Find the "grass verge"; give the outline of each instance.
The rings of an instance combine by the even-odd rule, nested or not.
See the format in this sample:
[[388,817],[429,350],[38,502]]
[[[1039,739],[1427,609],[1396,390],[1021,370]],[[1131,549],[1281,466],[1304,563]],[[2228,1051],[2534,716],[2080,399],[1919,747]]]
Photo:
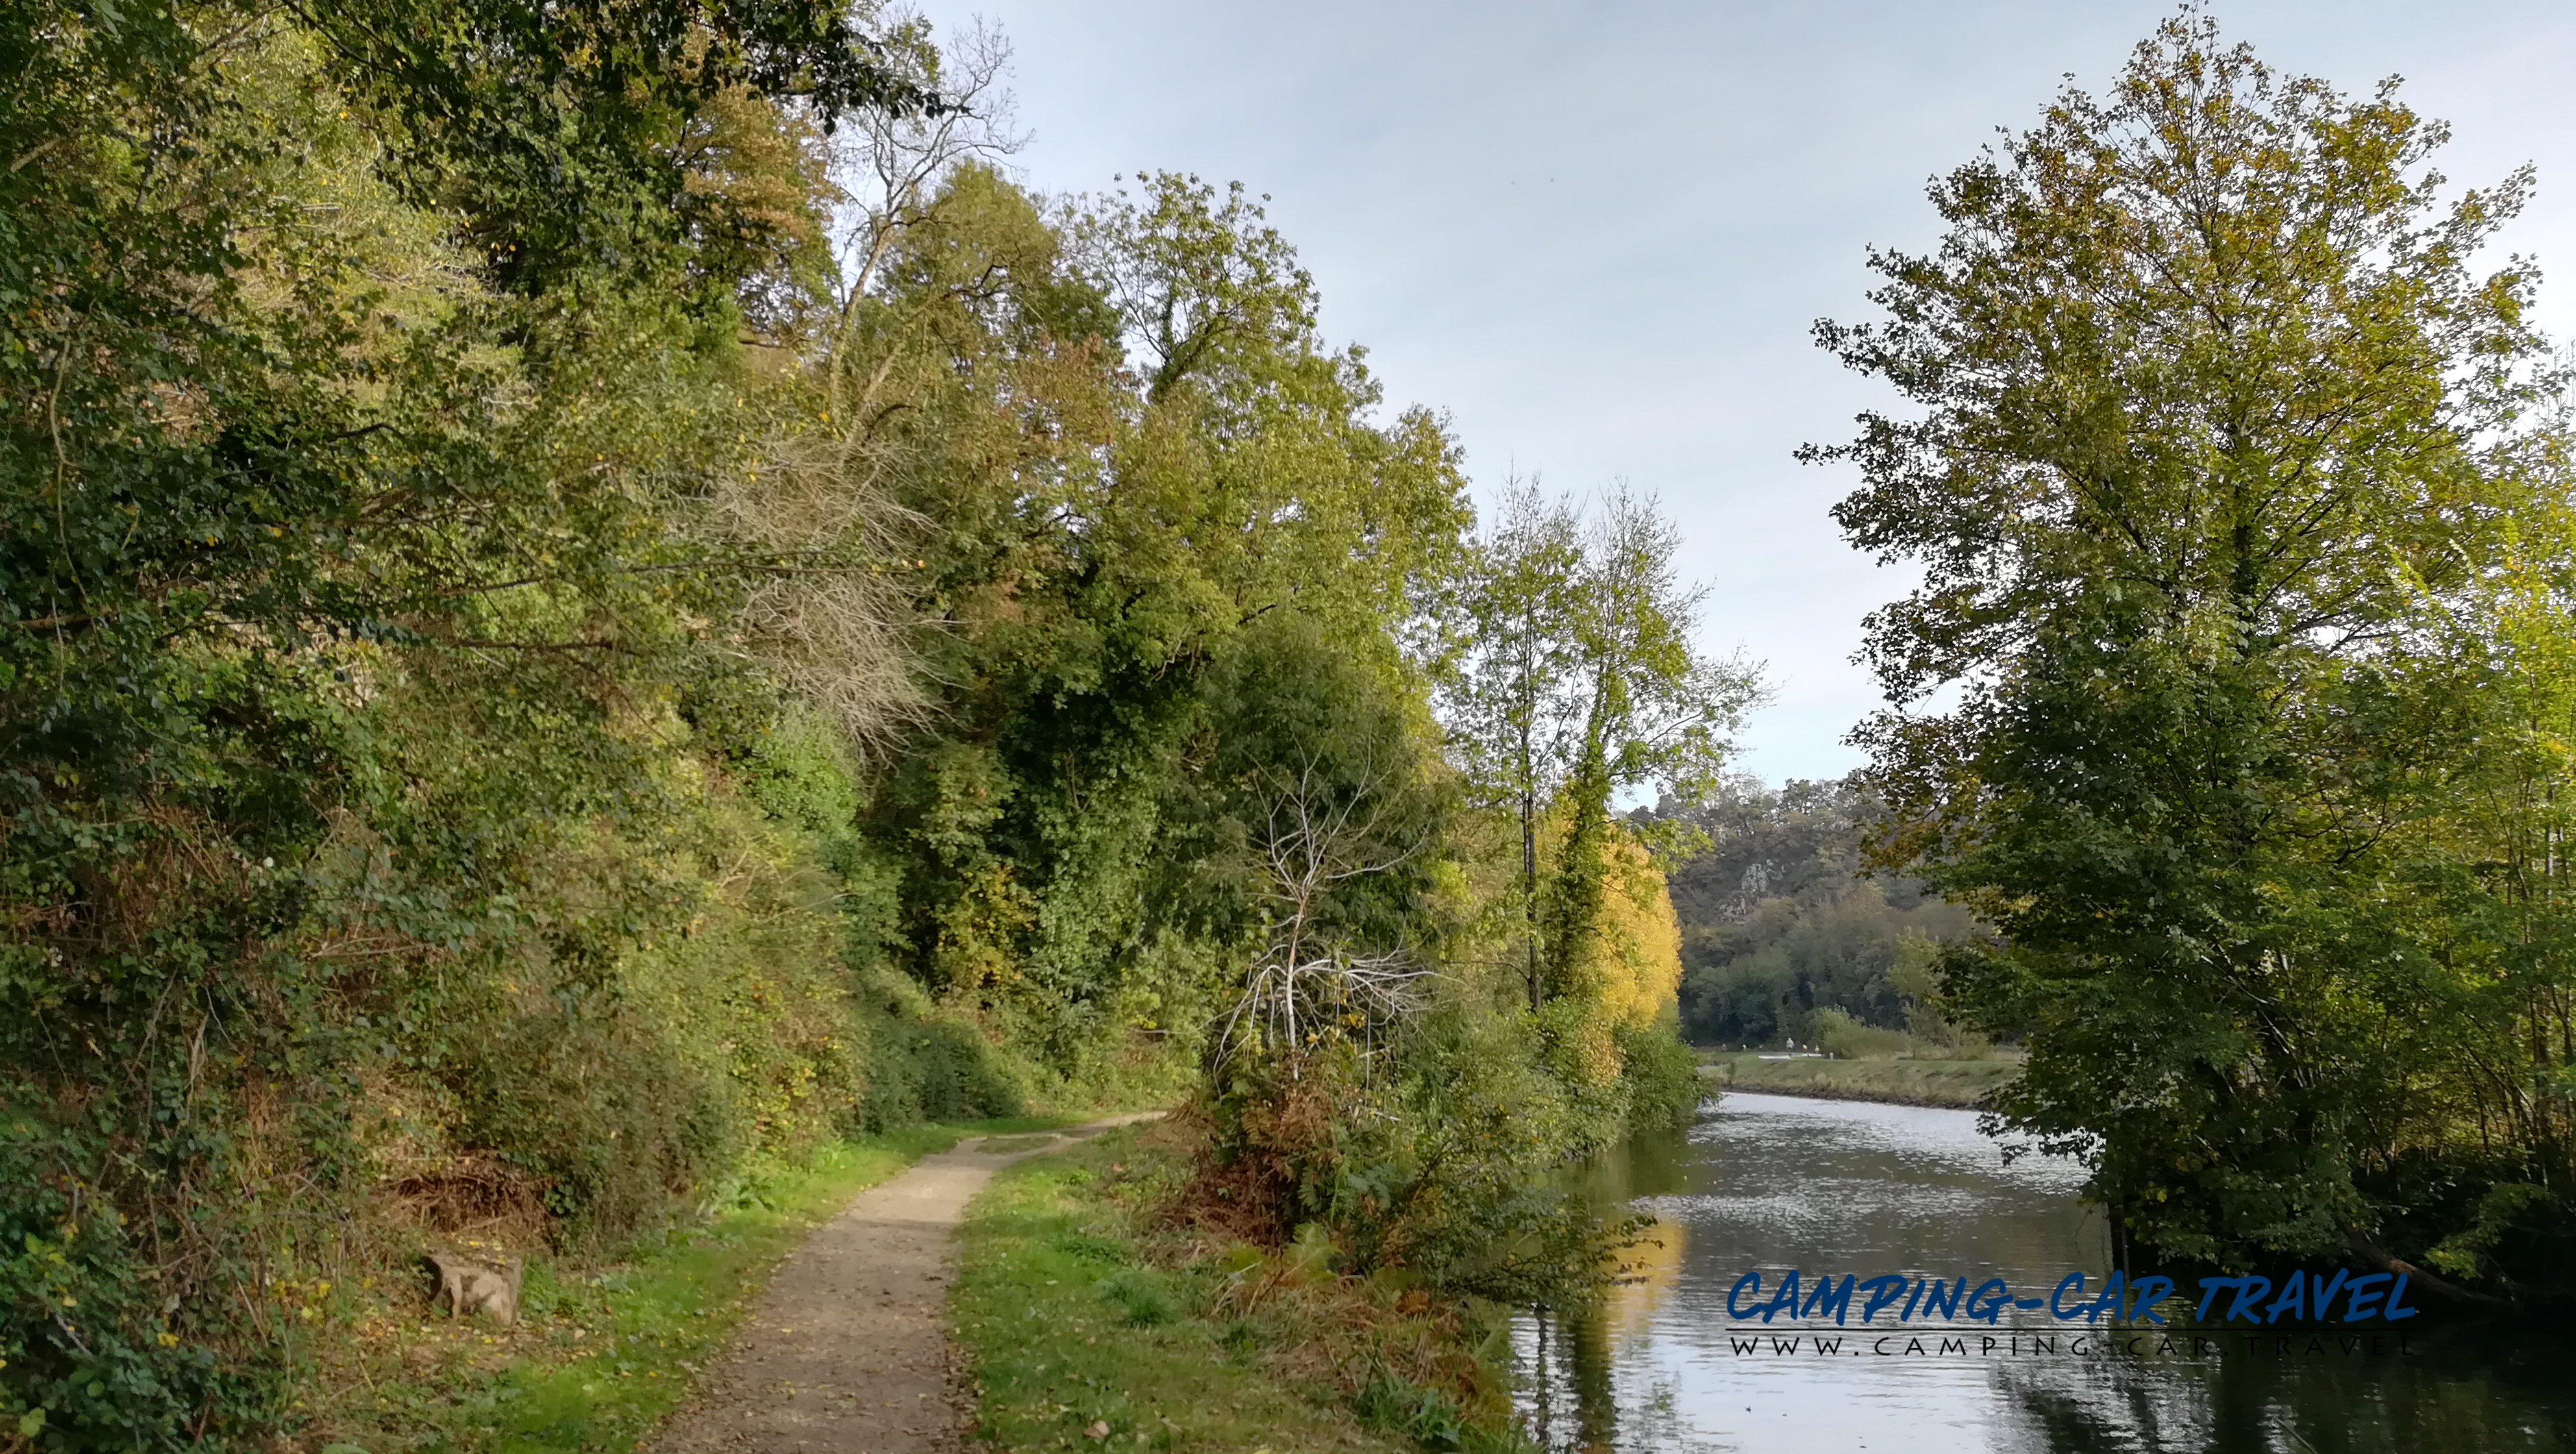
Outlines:
[[805,1165],[774,1167],[742,1188],[729,1207],[635,1247],[614,1264],[578,1267],[548,1258],[530,1259],[518,1325],[503,1330],[477,1318],[451,1320],[425,1311],[417,1290],[363,1288],[350,1335],[320,1352],[301,1443],[329,1454],[537,1454],[541,1451],[630,1451],[687,1397],[706,1362],[724,1346],[768,1272],[809,1233],[859,1193],[971,1134],[1049,1129],[1082,1118],[1051,1116],[908,1129],[826,1146]]
[[1984,1094],[2010,1081],[2019,1071],[2019,1061],[2000,1057],[1977,1061],[1788,1059],[1766,1060],[1751,1052],[1713,1054],[1702,1064],[1701,1075],[1717,1086],[1751,1091],[1929,1106],[1972,1108]]
[[1509,1409],[1498,1384],[1485,1377],[1505,1325],[1463,1317],[1398,1279],[1345,1277],[1330,1270],[1329,1246],[1316,1239],[1269,1253],[1245,1243],[1213,1249],[1156,1225],[1155,1211],[1185,1171],[1184,1131],[1168,1128],[1126,1128],[1007,1170],[969,1209],[954,1308],[979,1389],[982,1437],[1000,1451],[1183,1449],[1205,1454],[1308,1454],[1312,1451],[1514,1450],[1526,1447],[1490,1428]]

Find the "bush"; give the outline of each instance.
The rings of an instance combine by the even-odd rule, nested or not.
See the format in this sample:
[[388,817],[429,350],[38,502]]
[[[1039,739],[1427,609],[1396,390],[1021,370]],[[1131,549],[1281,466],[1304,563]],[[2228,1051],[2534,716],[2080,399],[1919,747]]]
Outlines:
[[1707,1092],[1699,1072],[1697,1055],[1679,1039],[1677,1025],[1669,1018],[1645,1028],[1619,1030],[1617,1039],[1622,1061],[1622,1079],[1628,1094],[1626,1129],[1631,1133],[1688,1128]]
[[1617,1136],[1621,1103],[1615,1083],[1598,1093],[1575,1092],[1543,1066],[1536,1029],[1516,1016],[1476,1017],[1452,1005],[1411,1026],[1402,1054],[1365,1059],[1346,1043],[1299,1059],[1235,1068],[1223,1093],[1200,1108],[1212,1132],[1187,1206],[1215,1232],[1278,1248],[1293,1228],[1330,1239],[1342,1270],[1363,1274],[1401,1267],[1436,1291],[1522,1304],[1586,1296],[1629,1229],[1559,1186],[1555,1173],[1569,1161]]
[[952,1021],[913,1021],[886,1016],[869,1025],[870,1047],[868,1086],[863,1108],[864,1130],[878,1132],[924,1121],[962,1121],[1015,1116],[1025,1113],[1026,1099],[997,1051],[972,1026]]
[[219,1263],[165,1276],[153,1243],[169,1241],[218,1259],[240,1245],[237,1226],[130,1223],[97,1202],[97,1188],[61,1168],[96,1164],[101,1150],[78,1131],[54,1125],[10,1088],[0,1085],[0,1310],[0,1361],[9,1372],[0,1389],[0,1448],[87,1450],[176,1448],[208,1433],[272,1415],[284,1369],[277,1345],[253,1325],[264,1309],[216,1298],[180,1298],[166,1293],[247,1281],[245,1268]]
[[1811,1032],[1817,1045],[1828,1054],[1840,1059],[1895,1059],[1911,1054],[1913,1041],[1903,1032],[1862,1025],[1837,1008],[1816,1011],[1811,1022]]

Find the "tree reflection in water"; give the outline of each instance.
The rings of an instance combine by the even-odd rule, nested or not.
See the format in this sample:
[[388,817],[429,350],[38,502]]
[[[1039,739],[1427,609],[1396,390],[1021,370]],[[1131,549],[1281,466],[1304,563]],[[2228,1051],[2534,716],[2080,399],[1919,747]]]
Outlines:
[[2004,1367],[1998,1378],[2021,1417],[2014,1436],[1997,1447],[2049,1454],[2410,1454],[2509,1454],[2576,1449],[2576,1421],[2561,1388],[2576,1348],[2549,1334],[2461,1334],[2432,1340],[2420,1363],[2396,1365],[2236,1351],[2201,1361],[2094,1362],[2076,1379],[2058,1365]]
[[2082,1169],[2029,1158],[2008,1167],[1968,1113],[1748,1095],[1732,1096],[1689,1135],[1629,1146],[1584,1170],[1583,1183],[1608,1215],[1654,1214],[1653,1241],[1627,1253],[1632,1279],[1595,1307],[1530,1312],[1517,1323],[1515,1349],[1525,1427],[1549,1451],[1636,1454],[1994,1454],[2530,1454],[2576,1450],[2576,1346],[2539,1333],[2410,1334],[2411,1359],[2245,1351],[2240,1336],[2209,1357],[1922,1358],[1737,1356],[1726,1338],[1725,1289],[1747,1269],[1998,1275],[2019,1289],[2044,1288],[2067,1271],[2103,1272],[2109,1249],[2099,1220],[2077,1202]]

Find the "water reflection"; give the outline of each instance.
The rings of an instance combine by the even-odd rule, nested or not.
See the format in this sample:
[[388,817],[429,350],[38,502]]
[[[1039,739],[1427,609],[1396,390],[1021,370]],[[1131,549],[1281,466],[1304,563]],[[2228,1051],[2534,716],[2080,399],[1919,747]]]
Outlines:
[[[2498,1454],[2576,1449],[2576,1389],[2566,1347],[2526,1335],[2419,1335],[2405,1358],[2245,1349],[2242,1338],[2195,1358],[2186,1340],[2173,1356],[2073,1356],[2063,1336],[2049,1355],[1941,1356],[1876,1356],[1865,1341],[1819,1356],[1810,1343],[1791,1355],[1728,1341],[1727,1290],[1747,1269],[1911,1273],[2003,1278],[2022,1294],[2075,1270],[2097,1278],[2108,1269],[2109,1241],[2102,1220],[2075,1201],[2081,1170],[2034,1156],[2008,1163],[1966,1112],[1735,1094],[1684,1138],[1632,1145],[1591,1170],[1594,1194],[1654,1216],[1653,1242],[1629,1253],[1632,1281],[1599,1308],[1523,1319],[1516,1331],[1525,1424],[1550,1450],[1636,1454],[1995,1451],[2070,1454]],[[2022,1331],[2053,1331],[2044,1314],[2022,1313]]]

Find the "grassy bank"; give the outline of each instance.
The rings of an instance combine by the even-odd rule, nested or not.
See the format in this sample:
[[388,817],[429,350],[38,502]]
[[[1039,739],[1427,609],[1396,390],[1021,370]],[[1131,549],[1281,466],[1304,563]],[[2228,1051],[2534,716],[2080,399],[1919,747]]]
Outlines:
[[503,1330],[478,1317],[453,1320],[424,1312],[420,1293],[411,1287],[346,1289],[349,1335],[317,1348],[300,1445],[337,1454],[409,1451],[631,1451],[685,1398],[706,1362],[722,1348],[770,1270],[810,1232],[861,1192],[970,1133],[1053,1128],[1079,1117],[1053,1116],[921,1127],[826,1146],[807,1166],[782,1166],[736,1192],[730,1205],[636,1247],[612,1265],[573,1266],[539,1257],[527,1269],[519,1323]]
[[1335,1275],[1325,1244],[1303,1244],[1267,1254],[1245,1243],[1213,1249],[1155,1229],[1153,1211],[1177,1184],[1182,1162],[1173,1131],[1132,1127],[1008,1170],[971,1208],[965,1227],[956,1324],[979,1383],[983,1437],[1002,1451],[1145,1448],[1228,1454],[1322,1450],[1521,1449],[1511,1436],[1470,1425],[1460,1409],[1476,1407],[1489,1425],[1508,1415],[1501,1386],[1468,1345],[1483,1342],[1488,1359],[1499,1350],[1500,1322],[1479,1326],[1400,1281]]
[[1973,1107],[1985,1093],[2008,1082],[2019,1071],[2018,1059],[2000,1057],[1970,1061],[1898,1059],[1843,1060],[1806,1058],[1769,1061],[1752,1052],[1726,1052],[1709,1054],[1701,1068],[1702,1076],[1718,1087],[1818,1097],[1944,1107]]

